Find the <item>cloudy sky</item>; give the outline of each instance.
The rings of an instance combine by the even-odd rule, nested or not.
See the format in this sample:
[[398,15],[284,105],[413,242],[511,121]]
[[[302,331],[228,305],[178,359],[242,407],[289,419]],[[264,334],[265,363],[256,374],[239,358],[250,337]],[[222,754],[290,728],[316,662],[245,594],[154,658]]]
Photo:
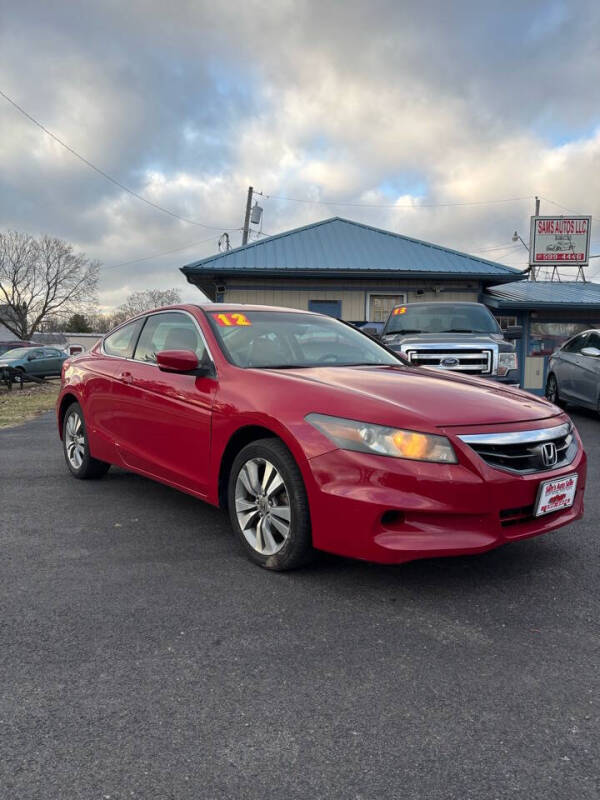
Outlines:
[[0,97],[0,213],[3,227],[62,236],[103,263],[100,300],[105,309],[117,305],[133,290],[178,286],[186,299],[197,299],[197,289],[186,284],[177,267],[216,251],[218,235],[229,229],[232,244],[239,244],[248,184],[265,193],[263,231],[270,234],[332,216],[343,216],[524,267],[527,253],[510,239],[516,228],[526,240],[534,194],[542,196],[541,213],[560,213],[562,208],[595,215],[592,252],[600,252],[600,4],[595,0],[505,0],[500,4],[475,0],[243,0],[166,0],[2,2],[0,21],[0,89],[93,164],[150,201],[198,224],[186,223],[146,205],[85,166]]

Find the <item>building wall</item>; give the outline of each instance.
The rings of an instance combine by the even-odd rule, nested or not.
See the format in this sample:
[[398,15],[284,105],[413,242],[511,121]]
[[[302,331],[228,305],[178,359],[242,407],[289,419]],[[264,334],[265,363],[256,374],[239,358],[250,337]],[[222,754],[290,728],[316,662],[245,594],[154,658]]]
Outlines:
[[370,293],[394,294],[403,295],[406,302],[443,300],[444,301],[478,301],[481,289],[480,284],[475,281],[409,281],[376,283],[372,281],[350,279],[343,283],[320,279],[307,280],[275,279],[269,284],[264,280],[253,282],[249,279],[228,279],[222,297],[224,302],[251,304],[260,304],[289,307],[304,310],[308,309],[310,300],[339,300],[342,304],[342,316],[344,320],[361,321],[366,320],[367,300]]
[[0,341],[3,341],[7,342],[12,341],[18,341],[18,337],[9,330],[5,325],[0,322]]

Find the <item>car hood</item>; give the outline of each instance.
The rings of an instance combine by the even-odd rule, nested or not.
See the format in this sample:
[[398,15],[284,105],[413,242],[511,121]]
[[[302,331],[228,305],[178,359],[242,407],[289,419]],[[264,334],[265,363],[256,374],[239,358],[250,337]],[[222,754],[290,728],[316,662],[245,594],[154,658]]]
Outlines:
[[[526,422],[554,417],[561,413],[559,409],[545,400],[513,388],[482,379],[461,376],[454,373],[425,368],[397,367],[323,367],[276,371],[283,381],[293,382],[293,393],[304,391],[308,404],[313,401],[308,391],[308,384],[330,389],[325,405],[331,407],[312,407],[306,410],[357,418],[377,422],[385,418],[388,424],[421,424],[428,427],[467,426]],[[319,392],[318,402],[323,406],[324,396]],[[357,409],[363,415],[357,417]]]
[[472,333],[468,334],[452,333],[430,333],[414,334],[388,333],[383,336],[382,340],[387,346],[400,345],[412,345],[435,344],[442,342],[445,344],[467,344],[475,346],[479,343],[483,346],[488,345],[492,342],[498,344],[505,342],[501,334],[485,333]]

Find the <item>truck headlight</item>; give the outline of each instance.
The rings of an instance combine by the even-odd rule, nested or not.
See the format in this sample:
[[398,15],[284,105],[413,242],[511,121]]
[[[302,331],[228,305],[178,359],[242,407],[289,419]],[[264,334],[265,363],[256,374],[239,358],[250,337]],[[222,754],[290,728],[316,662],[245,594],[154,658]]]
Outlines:
[[342,449],[378,454],[411,460],[450,463],[457,463],[455,452],[449,440],[443,436],[393,428],[364,422],[314,413],[306,416],[307,421]]
[[518,369],[518,360],[516,352],[508,352],[504,353],[500,353],[498,363],[498,374],[502,376],[506,375],[509,371]]

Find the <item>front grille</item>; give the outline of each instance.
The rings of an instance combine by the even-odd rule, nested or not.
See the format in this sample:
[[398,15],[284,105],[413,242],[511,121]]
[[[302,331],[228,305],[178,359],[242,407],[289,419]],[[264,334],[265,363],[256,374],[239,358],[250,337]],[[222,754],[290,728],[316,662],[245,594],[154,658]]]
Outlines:
[[[435,351],[430,350],[406,349],[406,355],[410,362],[416,365],[446,369],[477,375],[491,374],[493,361],[492,350],[464,350],[448,348],[436,348]],[[454,362],[447,365],[445,361]]]
[[526,474],[558,469],[569,464],[574,460],[578,447],[571,425],[566,423],[553,428],[531,431],[504,433],[460,435],[460,439],[471,447],[486,463],[495,468],[519,474]]

